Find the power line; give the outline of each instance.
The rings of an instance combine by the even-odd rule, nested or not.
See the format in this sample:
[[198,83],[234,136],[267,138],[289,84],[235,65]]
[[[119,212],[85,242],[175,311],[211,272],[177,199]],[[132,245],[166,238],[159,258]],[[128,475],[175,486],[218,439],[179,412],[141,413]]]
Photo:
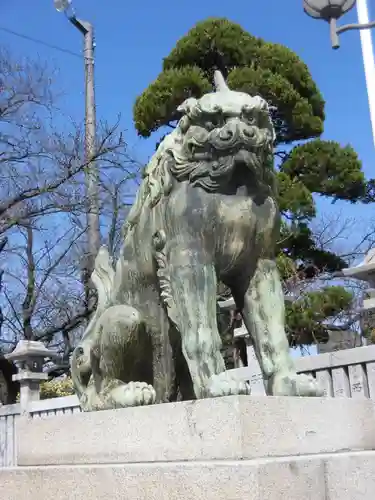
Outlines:
[[0,26],[0,30],[21,38],[31,41],[38,44],[43,45],[49,48],[72,55],[72,56],[82,58],[82,55],[79,54],[69,50],[49,43],[42,40],[37,39],[14,31],[4,27]]

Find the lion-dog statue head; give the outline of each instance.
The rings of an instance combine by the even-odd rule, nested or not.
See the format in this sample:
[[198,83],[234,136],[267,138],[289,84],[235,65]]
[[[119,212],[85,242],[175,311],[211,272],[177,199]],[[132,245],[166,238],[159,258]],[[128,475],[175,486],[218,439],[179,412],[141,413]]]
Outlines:
[[187,181],[208,191],[215,192],[228,185],[238,166],[249,170],[257,182],[269,187],[274,185],[273,168],[273,146],[275,134],[270,114],[270,107],[264,99],[258,96],[253,97],[245,93],[230,90],[220,72],[216,70],[214,78],[215,91],[204,95],[200,99],[188,98],[177,108],[182,116],[173,132],[166,136],[151,159],[144,172],[144,178],[135,203],[129,215],[127,223],[131,226],[135,223],[144,204],[155,205],[163,194],[168,195],[173,185],[173,181]]

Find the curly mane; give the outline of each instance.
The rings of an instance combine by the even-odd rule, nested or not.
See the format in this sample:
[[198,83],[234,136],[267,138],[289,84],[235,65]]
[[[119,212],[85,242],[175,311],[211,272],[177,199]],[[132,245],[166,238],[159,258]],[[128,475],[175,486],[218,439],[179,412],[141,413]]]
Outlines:
[[142,182],[136,196],[135,201],[128,215],[125,225],[125,233],[130,229],[136,225],[143,208],[146,206],[150,208],[156,205],[162,196],[167,196],[170,192],[172,188],[172,179],[170,165],[174,158],[178,156],[178,152],[181,146],[182,136],[182,132],[179,123],[176,128],[170,134],[165,137],[158,147],[147,166],[145,170]]

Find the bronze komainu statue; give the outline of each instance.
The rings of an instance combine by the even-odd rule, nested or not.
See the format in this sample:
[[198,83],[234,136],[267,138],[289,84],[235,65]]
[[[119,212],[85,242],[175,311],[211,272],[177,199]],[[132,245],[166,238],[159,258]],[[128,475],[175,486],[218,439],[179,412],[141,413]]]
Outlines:
[[230,288],[238,309],[252,337],[269,395],[321,395],[314,378],[295,373],[284,328],[284,298],[273,254],[279,231],[280,218],[276,200],[273,160],[274,131],[266,100],[228,89],[220,72],[215,72],[215,91],[199,99],[189,98],[178,109],[183,115],[174,131],[163,140],[146,168],[143,180],[125,226],[123,247],[114,269],[105,248],[99,253],[93,278],[98,290],[98,307],[80,343],[73,353],[72,376],[83,410],[90,410],[139,405],[174,400],[176,382],[182,399],[212,397],[250,393],[249,385],[234,378],[225,370],[216,318],[216,295],[218,279]]

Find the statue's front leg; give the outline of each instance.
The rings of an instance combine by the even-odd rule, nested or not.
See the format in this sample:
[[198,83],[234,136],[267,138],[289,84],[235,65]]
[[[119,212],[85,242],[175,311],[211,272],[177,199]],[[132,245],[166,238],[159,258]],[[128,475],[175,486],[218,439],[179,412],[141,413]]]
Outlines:
[[321,396],[322,392],[314,378],[306,375],[297,375],[289,350],[289,346],[285,330],[285,310],[284,297],[278,272],[275,262],[270,260],[259,260],[256,271],[244,296],[237,297],[236,302],[243,307],[242,313],[244,322],[253,338],[256,353],[266,384],[268,394],[276,396]]
[[181,335],[182,351],[188,366],[193,384],[195,396],[199,398],[222,396],[233,394],[249,394],[249,385],[231,378],[225,370],[225,363],[220,351],[221,345],[221,339],[218,331],[216,311],[216,287],[217,283],[215,269],[204,249],[195,242],[191,241],[182,243],[170,243],[166,258],[170,279],[170,288],[171,298],[168,311],[170,317],[177,327]]

